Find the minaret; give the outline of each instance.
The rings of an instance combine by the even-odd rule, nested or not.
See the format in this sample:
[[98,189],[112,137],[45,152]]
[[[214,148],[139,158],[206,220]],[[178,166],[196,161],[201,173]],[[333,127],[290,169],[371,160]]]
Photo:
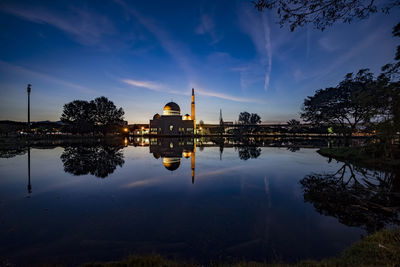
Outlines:
[[196,127],[195,112],[195,103],[194,88],[192,88],[191,104],[191,120],[193,120],[194,124],[194,133],[196,133]]

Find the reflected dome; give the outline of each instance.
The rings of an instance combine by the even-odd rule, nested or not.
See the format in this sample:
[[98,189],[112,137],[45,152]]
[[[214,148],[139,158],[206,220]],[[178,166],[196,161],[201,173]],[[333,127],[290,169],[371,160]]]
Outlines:
[[180,158],[170,157],[164,157],[163,159],[163,163],[166,169],[173,171],[179,168],[180,164]]
[[188,158],[192,157],[191,156],[191,152],[187,152],[185,151],[181,154],[183,154],[183,157]]
[[163,115],[180,115],[180,109],[179,105],[174,102],[168,102],[164,107],[163,111]]

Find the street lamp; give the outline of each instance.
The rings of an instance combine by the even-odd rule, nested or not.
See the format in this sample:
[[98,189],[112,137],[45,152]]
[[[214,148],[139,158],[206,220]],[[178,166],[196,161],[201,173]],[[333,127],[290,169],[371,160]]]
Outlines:
[[31,84],[28,84],[27,86],[28,102],[28,131],[30,134],[30,98],[31,88]]

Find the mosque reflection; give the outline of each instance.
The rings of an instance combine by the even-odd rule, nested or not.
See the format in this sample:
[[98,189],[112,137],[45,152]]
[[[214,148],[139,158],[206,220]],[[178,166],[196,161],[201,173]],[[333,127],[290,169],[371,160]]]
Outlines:
[[195,164],[196,144],[194,139],[184,139],[170,138],[156,139],[154,138],[150,140],[149,146],[150,154],[151,152],[156,159],[162,158],[163,166],[168,170],[171,171],[178,169],[181,163],[181,158],[191,158],[191,167],[192,183],[194,183],[195,177]]

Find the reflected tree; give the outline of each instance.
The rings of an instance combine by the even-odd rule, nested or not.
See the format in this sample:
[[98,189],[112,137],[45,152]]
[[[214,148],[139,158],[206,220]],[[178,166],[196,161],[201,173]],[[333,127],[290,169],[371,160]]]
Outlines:
[[259,157],[261,153],[261,148],[253,146],[246,146],[244,147],[240,147],[238,148],[239,158],[242,160],[247,160],[251,158],[253,158],[254,159]]
[[67,147],[64,151],[60,157],[64,165],[64,171],[72,174],[77,176],[90,174],[100,178],[104,178],[115,171],[116,167],[118,166],[122,167],[124,163],[124,158],[122,150],[122,146],[113,146],[99,145],[97,146],[93,146],[87,147],[83,146],[73,147]]
[[23,155],[27,152],[27,148],[25,147],[17,147],[19,148],[5,149],[0,149],[0,158],[12,158],[19,155]]
[[300,181],[304,194],[304,200],[313,204],[316,210],[322,214],[338,218],[341,223],[350,226],[355,226],[364,228],[368,233],[372,233],[389,225],[399,225],[400,197],[400,183],[396,172],[383,172],[371,171],[345,163],[336,173],[330,174],[318,174],[308,175]]

